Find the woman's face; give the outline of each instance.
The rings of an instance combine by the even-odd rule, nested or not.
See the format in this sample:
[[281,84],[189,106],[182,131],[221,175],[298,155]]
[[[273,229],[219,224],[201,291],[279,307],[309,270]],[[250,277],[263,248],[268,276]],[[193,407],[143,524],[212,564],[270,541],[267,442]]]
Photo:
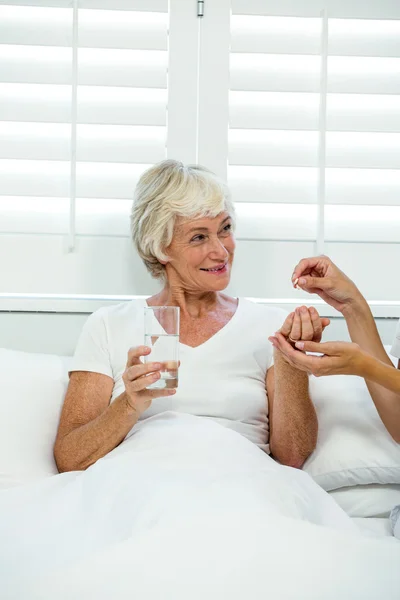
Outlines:
[[167,275],[171,280],[172,272],[176,276],[185,290],[194,291],[219,291],[225,289],[229,283],[235,247],[235,241],[232,229],[232,220],[227,212],[223,212],[214,218],[205,217],[189,220],[177,218],[172,242],[165,252],[169,259],[167,269]]

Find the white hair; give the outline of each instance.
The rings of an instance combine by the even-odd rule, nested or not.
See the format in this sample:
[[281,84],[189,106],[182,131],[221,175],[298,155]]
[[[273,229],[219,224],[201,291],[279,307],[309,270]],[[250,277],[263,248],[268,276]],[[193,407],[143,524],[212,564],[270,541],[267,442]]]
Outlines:
[[165,160],[155,165],[144,172],[140,178],[134,192],[134,199],[131,214],[131,230],[132,238],[138,252],[153,277],[163,278],[165,274],[165,268],[160,261],[166,261],[168,257],[164,254],[165,250],[172,242],[175,223],[177,217],[189,218],[214,217],[226,210],[234,221],[235,217],[234,207],[227,185],[212,172],[206,168],[198,165],[186,165],[176,160]]

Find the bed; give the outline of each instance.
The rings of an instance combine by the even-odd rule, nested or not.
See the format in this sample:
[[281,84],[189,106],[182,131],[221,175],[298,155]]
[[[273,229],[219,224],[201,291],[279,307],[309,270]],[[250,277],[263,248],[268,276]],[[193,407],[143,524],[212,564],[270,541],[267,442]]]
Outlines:
[[[302,471],[281,467],[236,433],[196,417],[166,413],[160,418],[153,419],[109,456],[90,468],[84,477],[74,474],[57,475],[52,448],[67,380],[70,357],[59,354],[42,354],[0,348],[0,515],[0,596],[2,600],[99,599],[212,599],[275,598],[282,600],[353,600],[398,599],[400,587],[400,543],[392,535],[388,518],[391,508],[400,502],[400,446],[390,438],[380,421],[362,380],[350,377],[312,378],[310,388],[318,414],[320,428],[318,446]],[[23,550],[15,568],[14,544],[15,539],[23,540]],[[140,493],[126,483],[134,471],[134,482],[140,482]],[[137,517],[127,518],[127,506]],[[73,507],[78,498],[80,503],[78,513]],[[54,540],[63,538],[63,544],[54,545]]]

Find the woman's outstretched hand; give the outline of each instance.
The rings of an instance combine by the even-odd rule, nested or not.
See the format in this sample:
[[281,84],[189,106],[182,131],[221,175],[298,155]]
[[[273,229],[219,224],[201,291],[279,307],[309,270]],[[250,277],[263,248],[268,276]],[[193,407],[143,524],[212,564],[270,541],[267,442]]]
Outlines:
[[313,307],[302,306],[295,309],[295,311],[289,314],[279,332],[293,344],[298,341],[307,341],[320,342],[322,337],[323,330],[330,324],[330,320],[326,318],[321,318],[317,310]]

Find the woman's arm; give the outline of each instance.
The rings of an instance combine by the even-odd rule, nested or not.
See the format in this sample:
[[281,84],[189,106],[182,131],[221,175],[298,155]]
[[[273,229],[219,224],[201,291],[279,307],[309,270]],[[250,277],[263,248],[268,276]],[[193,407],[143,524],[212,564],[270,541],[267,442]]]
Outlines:
[[269,405],[270,449],[272,454],[280,463],[297,468],[301,468],[307,458],[315,448],[317,440],[318,424],[315,409],[308,393],[308,376],[290,365],[286,362],[280,352],[274,351],[275,364],[267,371],[266,383]]
[[[315,448],[317,439],[318,425],[315,410],[308,393],[308,375],[289,363],[282,353],[274,351],[274,367],[267,370],[266,385],[269,402],[270,436],[270,447],[272,455],[283,464],[295,467],[301,468],[307,458]],[[329,319],[321,320],[318,313],[313,307],[308,308],[303,305],[288,315],[280,330],[281,334],[292,340],[313,340],[320,341],[324,327],[329,326]]]
[[54,455],[59,472],[78,470],[84,470],[118,446],[137,421],[136,413],[129,406],[124,393],[109,406],[113,385],[113,380],[107,376],[101,374],[89,372],[72,372],[70,381],[65,399],[54,448]]
[[167,396],[175,393],[175,389],[146,389],[159,378],[162,365],[158,363],[142,364],[140,357],[151,352],[146,346],[130,349],[123,378],[125,390],[111,405],[109,404],[113,388],[113,378],[97,373],[77,371],[72,373],[62,412],[54,448],[54,455],[59,471],[84,470],[119,445],[144,411],[150,406],[153,398]]

